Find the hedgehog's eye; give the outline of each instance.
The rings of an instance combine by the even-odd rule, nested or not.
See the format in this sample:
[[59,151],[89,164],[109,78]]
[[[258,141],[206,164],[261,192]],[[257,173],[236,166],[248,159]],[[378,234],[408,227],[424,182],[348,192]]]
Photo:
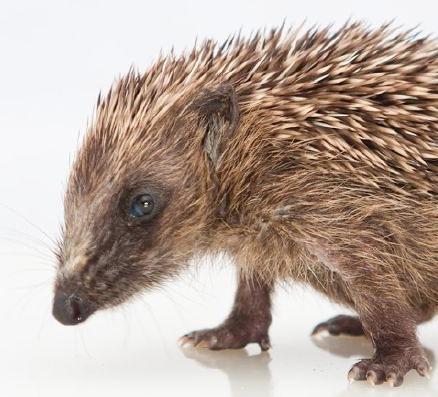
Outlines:
[[152,214],[155,205],[153,197],[149,194],[142,194],[135,197],[132,202],[130,210],[130,215],[135,218],[141,218],[149,216]]

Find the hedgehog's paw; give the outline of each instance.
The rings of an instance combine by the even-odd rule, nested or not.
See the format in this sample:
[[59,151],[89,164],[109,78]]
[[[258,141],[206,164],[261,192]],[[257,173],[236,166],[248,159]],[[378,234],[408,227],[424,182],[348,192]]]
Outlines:
[[348,373],[348,378],[350,382],[367,380],[372,386],[387,382],[391,386],[400,386],[407,372],[413,369],[417,371],[419,375],[430,378],[430,374],[431,368],[421,349],[406,349],[406,350],[382,356],[377,353],[375,357],[371,359],[364,359],[355,364]]
[[314,328],[312,332],[312,337],[320,334],[323,332],[327,332],[331,335],[336,336],[341,335],[360,336],[364,335],[364,331],[361,322],[358,317],[351,316],[347,315],[339,315],[319,324]]
[[179,342],[180,346],[184,347],[189,346],[207,348],[212,350],[233,349],[237,349],[242,348],[251,343],[258,343],[262,351],[266,351],[271,347],[269,337],[267,332],[254,332],[254,330],[246,330],[230,325],[224,324],[216,328],[200,330],[189,333],[180,338]]

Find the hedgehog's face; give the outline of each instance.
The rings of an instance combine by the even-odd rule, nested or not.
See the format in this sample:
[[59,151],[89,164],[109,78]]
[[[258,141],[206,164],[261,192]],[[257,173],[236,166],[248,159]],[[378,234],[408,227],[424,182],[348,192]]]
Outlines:
[[85,320],[95,310],[116,305],[122,302],[146,286],[151,286],[173,273],[177,259],[171,243],[175,238],[171,232],[169,203],[172,199],[172,192],[162,184],[144,180],[144,183],[137,183],[131,186],[118,186],[111,183],[92,194],[83,196],[81,202],[71,206],[66,204],[66,224],[59,256],[59,266],[53,311],[56,318],[64,324],[75,324]]
[[[65,203],[65,226],[59,251],[59,267],[55,285],[55,294],[53,314],[62,324],[71,325],[82,322],[97,310],[118,305],[139,292],[149,289],[182,270],[199,247],[204,228],[207,222],[206,213],[207,200],[201,192],[205,184],[199,170],[206,161],[205,150],[210,158],[217,154],[217,145],[210,138],[208,150],[203,147],[205,139],[200,140],[199,149],[191,142],[185,146],[160,137],[156,142],[149,141],[140,161],[138,153],[130,146],[122,157],[118,147],[110,151],[101,147],[101,140],[92,135],[82,147],[71,176]],[[184,123],[176,127],[174,121],[171,128],[188,128]],[[170,129],[169,125],[162,124],[163,131]],[[173,145],[171,150],[163,150],[167,145]],[[211,144],[216,151],[213,155],[210,150]],[[124,162],[120,164],[121,156]]]

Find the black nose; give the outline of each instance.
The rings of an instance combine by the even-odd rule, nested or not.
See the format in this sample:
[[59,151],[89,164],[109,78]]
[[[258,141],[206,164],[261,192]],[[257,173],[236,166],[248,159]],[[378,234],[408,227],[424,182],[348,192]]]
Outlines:
[[61,323],[65,325],[75,325],[80,323],[86,320],[90,315],[92,313],[91,306],[82,300],[81,298],[74,294],[68,294],[62,291],[56,291],[53,304],[53,316]]

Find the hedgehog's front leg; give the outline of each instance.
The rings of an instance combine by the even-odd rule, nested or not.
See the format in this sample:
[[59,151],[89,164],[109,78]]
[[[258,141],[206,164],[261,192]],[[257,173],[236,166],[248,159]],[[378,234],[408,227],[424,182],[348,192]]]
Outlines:
[[[353,365],[348,375],[350,381],[359,380],[366,380],[373,385],[382,383],[386,381],[393,386],[400,386],[406,373],[413,369],[417,371],[421,376],[429,376],[430,367],[416,336],[416,316],[405,297],[398,278],[383,262],[367,263],[359,262],[341,270],[351,289],[355,307],[358,313],[365,332],[372,340],[375,350],[373,357],[369,359],[364,359]],[[381,272],[386,268],[387,272]]]
[[271,311],[271,298],[272,286],[254,278],[248,278],[240,275],[236,294],[233,307],[229,316],[222,324],[215,328],[196,331],[187,334],[180,339],[181,346],[190,345],[209,348],[213,350],[228,349],[236,349],[245,347],[248,343],[258,343],[263,351],[270,349],[270,342],[268,334],[268,330],[272,320]]

